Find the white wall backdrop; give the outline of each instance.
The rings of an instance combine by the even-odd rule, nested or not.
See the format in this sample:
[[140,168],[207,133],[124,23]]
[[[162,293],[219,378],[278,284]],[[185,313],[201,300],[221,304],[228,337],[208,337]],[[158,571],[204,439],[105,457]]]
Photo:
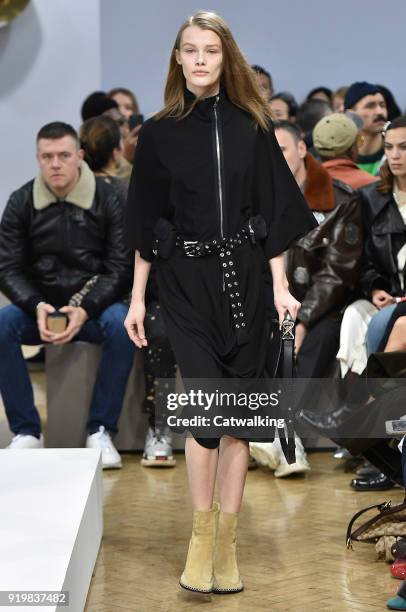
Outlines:
[[290,90],[301,101],[310,88],[323,84],[334,88],[359,80],[368,80],[388,86],[397,96],[403,109],[406,105],[406,81],[404,66],[404,47],[406,16],[406,2],[402,0],[306,0],[213,0],[206,2],[191,0],[114,0],[101,0],[102,42],[102,76],[104,88],[127,84],[137,93],[142,110],[148,114],[160,108],[169,54],[179,27],[183,20],[200,8],[216,11],[226,19],[249,62],[264,65],[273,74],[276,90]]
[[53,120],[63,120],[78,127],[80,122],[79,108],[82,101],[89,91],[99,88],[101,83],[100,27],[100,0],[32,0],[25,12],[8,26],[0,29],[0,201],[0,214],[3,209],[10,193],[32,177],[36,172],[35,149],[35,135],[42,125]]

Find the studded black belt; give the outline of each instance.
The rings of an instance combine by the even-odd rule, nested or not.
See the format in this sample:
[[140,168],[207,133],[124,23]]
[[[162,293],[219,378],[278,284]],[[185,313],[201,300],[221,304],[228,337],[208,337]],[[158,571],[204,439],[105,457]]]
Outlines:
[[233,325],[235,329],[238,343],[243,343],[246,339],[246,322],[238,276],[233,255],[234,250],[249,241],[256,243],[254,231],[249,223],[247,229],[243,228],[234,236],[221,239],[204,242],[183,240],[178,236],[176,242],[176,246],[182,249],[185,255],[189,257],[202,257],[214,254],[219,254],[223,280],[223,290],[228,294],[231,308]]

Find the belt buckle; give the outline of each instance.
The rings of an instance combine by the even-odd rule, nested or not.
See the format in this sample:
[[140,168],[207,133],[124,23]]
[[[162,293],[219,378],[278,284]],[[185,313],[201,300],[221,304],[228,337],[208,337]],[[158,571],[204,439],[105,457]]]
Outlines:
[[197,257],[200,255],[197,253],[192,252],[193,248],[198,244],[198,241],[183,241],[183,249],[186,256],[191,257]]

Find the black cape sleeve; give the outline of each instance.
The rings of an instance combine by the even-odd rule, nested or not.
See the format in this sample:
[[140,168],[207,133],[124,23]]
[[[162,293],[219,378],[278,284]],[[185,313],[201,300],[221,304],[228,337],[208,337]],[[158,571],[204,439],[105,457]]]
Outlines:
[[275,257],[287,250],[291,244],[318,225],[302,194],[300,189],[287,163],[276,139],[273,126],[271,124],[268,132],[258,128],[256,152],[254,192],[254,209],[266,219],[268,234],[264,244],[265,254],[268,260]]
[[154,257],[152,250],[154,241],[153,230],[157,220],[161,217],[166,217],[169,198],[169,182],[158,156],[154,136],[155,119],[149,119],[140,130],[129,187],[124,220],[124,239],[127,246],[134,250],[138,250],[142,258],[148,261],[152,261]]

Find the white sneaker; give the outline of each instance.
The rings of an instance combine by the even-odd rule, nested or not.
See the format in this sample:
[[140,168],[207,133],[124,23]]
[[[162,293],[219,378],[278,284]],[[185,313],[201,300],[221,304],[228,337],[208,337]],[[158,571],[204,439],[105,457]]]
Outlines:
[[102,451],[102,465],[103,469],[122,468],[122,463],[121,458],[118,452],[114,446],[109,433],[106,431],[104,426],[100,426],[98,432],[87,436],[86,444],[86,448],[98,449]]
[[279,444],[279,448],[274,442],[270,443],[266,442],[267,443],[250,442],[249,446],[250,448],[250,454],[260,466],[267,467],[272,470],[276,469],[280,463],[280,456],[282,452],[280,445]]
[[292,474],[298,474],[310,471],[311,468],[307,460],[305,451],[302,443],[299,437],[295,435],[295,442],[296,462],[291,464],[288,463],[282,451],[279,438],[276,438],[274,444],[280,448],[280,461],[274,475],[279,478],[288,476]]
[[12,438],[11,443],[5,448],[10,450],[21,449],[35,449],[44,448],[43,435],[41,434],[39,439],[33,435],[23,434],[18,434]]

